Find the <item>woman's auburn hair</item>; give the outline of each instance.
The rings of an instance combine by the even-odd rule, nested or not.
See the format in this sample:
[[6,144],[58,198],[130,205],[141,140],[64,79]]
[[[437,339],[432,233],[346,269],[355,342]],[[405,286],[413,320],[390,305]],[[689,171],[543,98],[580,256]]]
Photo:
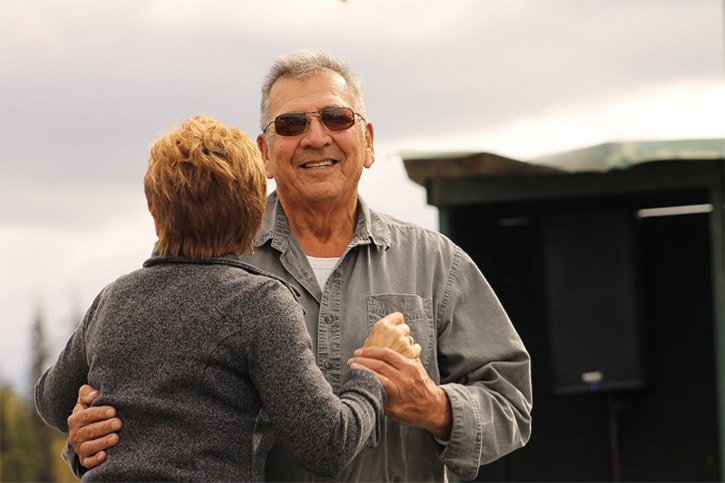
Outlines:
[[154,219],[158,238],[154,252],[163,256],[203,259],[229,254],[252,253],[255,236],[260,228],[265,209],[266,183],[261,155],[255,143],[243,132],[204,115],[198,115],[172,128],[156,140],[151,149],[147,171],[144,178],[144,188],[149,210]]

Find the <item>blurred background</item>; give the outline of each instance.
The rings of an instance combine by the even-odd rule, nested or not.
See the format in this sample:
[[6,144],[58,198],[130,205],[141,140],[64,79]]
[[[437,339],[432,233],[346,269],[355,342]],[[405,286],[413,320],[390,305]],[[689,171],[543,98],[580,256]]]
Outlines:
[[44,430],[34,417],[29,393],[39,372],[50,365],[98,291],[117,276],[138,268],[151,251],[155,236],[141,187],[150,143],[166,128],[196,114],[205,113],[257,136],[261,79],[276,56],[302,48],[321,48],[348,59],[364,80],[369,121],[375,125],[376,164],[362,176],[361,193],[374,208],[437,230],[439,210],[427,204],[425,189],[409,180],[402,162],[403,153],[490,152],[520,160],[613,141],[722,138],[725,131],[725,81],[722,0],[577,1],[573,0],[211,0],[94,0],[0,0],[0,360],[2,391],[1,481],[42,481],[69,478],[58,455],[64,437]]

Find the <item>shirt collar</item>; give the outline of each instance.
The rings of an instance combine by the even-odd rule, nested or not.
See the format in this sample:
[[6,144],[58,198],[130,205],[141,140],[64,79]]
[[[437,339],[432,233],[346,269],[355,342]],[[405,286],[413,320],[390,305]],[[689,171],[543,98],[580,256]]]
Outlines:
[[[287,219],[275,190],[267,197],[266,210],[261,229],[255,240],[255,247],[259,247],[271,241],[273,247],[284,252],[292,235]],[[390,229],[377,213],[369,208],[368,204],[358,195],[358,220],[351,246],[361,245],[370,243],[387,250],[390,246]]]

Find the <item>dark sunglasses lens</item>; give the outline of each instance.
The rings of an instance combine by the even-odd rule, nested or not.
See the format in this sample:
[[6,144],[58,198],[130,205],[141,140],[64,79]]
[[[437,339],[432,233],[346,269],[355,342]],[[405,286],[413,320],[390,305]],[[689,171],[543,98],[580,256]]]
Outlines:
[[348,129],[354,125],[355,119],[355,115],[352,109],[343,107],[337,108],[329,108],[322,111],[320,117],[321,122],[329,129],[333,131],[338,131]]
[[290,113],[288,114],[284,114],[276,117],[274,122],[275,130],[278,134],[285,136],[294,136],[302,133],[306,129],[307,123],[307,116],[303,113]]
[[[348,129],[354,125],[355,121],[355,113],[351,108],[345,107],[338,107],[324,109],[319,113],[320,120],[330,131],[338,131]],[[309,121],[308,114],[299,112],[301,113],[288,113],[277,116],[274,121],[275,130],[279,135],[286,136],[295,136],[303,133],[307,127]]]

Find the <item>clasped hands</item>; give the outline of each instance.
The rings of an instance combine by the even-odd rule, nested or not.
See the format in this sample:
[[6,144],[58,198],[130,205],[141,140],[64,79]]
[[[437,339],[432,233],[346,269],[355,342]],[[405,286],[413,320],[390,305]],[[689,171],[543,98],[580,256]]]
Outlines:
[[420,354],[421,350],[421,346],[415,342],[413,338],[410,334],[410,327],[405,323],[403,315],[397,311],[382,318],[375,323],[371,332],[365,341],[363,347],[372,347],[389,348],[399,353],[408,358],[413,359],[417,358]]
[[350,367],[369,370],[377,376],[387,393],[388,397],[384,414],[401,424],[423,428],[440,440],[449,440],[452,423],[452,414],[449,400],[444,391],[431,379],[419,358],[421,347],[410,335],[410,328],[405,322],[402,314],[395,312],[377,321],[362,348],[356,350],[353,357],[347,362]]

